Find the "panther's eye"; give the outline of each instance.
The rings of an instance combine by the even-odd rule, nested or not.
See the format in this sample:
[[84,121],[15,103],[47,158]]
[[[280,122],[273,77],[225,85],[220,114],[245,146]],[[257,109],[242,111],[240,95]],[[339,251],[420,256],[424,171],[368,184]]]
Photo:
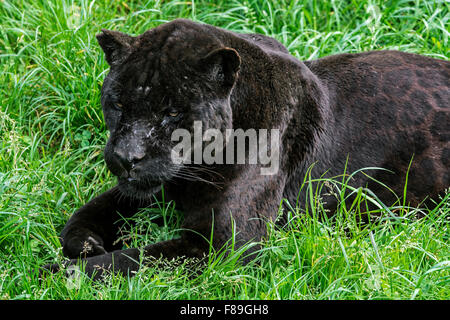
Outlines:
[[182,112],[180,112],[177,110],[173,108],[171,108],[165,111],[165,119],[171,122],[175,122],[181,120],[182,116],[183,116]]
[[119,110],[117,111],[121,111],[123,107],[124,106],[120,103],[116,102],[115,101],[112,105],[114,109]]

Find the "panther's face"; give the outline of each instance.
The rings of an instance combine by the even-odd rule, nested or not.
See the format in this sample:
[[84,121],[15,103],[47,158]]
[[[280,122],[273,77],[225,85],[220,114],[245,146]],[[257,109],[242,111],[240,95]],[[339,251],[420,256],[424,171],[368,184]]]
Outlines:
[[[106,55],[106,59],[111,66],[110,71],[103,83],[101,100],[106,124],[111,134],[104,151],[106,164],[113,174],[118,177],[119,189],[126,195],[144,198],[150,196],[159,189],[162,183],[177,177],[182,177],[184,164],[175,163],[171,158],[172,149],[178,142],[172,140],[172,133],[177,129],[185,129],[193,133],[194,121],[201,121],[203,129],[214,128],[224,131],[232,126],[231,121],[230,94],[236,78],[240,62],[240,58],[235,50],[214,44],[205,47],[194,40],[189,42],[189,36],[183,35],[183,30],[171,33],[156,28],[138,37],[132,37],[121,33],[104,30],[97,38]],[[192,30],[188,30],[191,36],[199,37]]]

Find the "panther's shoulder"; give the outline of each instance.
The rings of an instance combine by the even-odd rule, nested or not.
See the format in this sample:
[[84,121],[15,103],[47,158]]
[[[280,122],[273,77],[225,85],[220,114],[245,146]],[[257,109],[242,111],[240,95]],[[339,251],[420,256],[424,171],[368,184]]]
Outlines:
[[326,56],[315,60],[307,60],[303,62],[312,70],[318,72],[325,70],[332,73],[334,69],[340,73],[343,69],[347,69],[357,71],[362,68],[372,68],[389,70],[393,68],[401,67],[411,69],[415,69],[419,68],[424,69],[442,69],[442,71],[447,73],[447,76],[450,76],[450,62],[446,60],[438,59],[418,54],[394,50],[381,50],[377,51],[371,51],[359,53],[344,53]]

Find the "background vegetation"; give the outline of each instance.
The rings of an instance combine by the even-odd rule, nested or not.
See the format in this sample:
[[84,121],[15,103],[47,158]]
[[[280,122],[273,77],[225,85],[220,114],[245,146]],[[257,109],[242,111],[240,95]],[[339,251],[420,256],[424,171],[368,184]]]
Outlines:
[[[236,262],[237,251],[227,259],[217,253],[198,277],[187,265],[168,262],[158,267],[146,267],[131,279],[112,276],[100,283],[93,283],[82,277],[78,284],[58,274],[39,284],[35,268],[42,264],[61,260],[61,250],[57,236],[73,211],[95,196],[114,185],[114,179],[107,170],[103,161],[102,148],[108,136],[100,108],[100,87],[108,67],[94,36],[102,28],[118,30],[135,35],[179,16],[241,32],[258,32],[277,38],[299,59],[312,59],[335,53],[387,49],[397,49],[448,60],[449,3],[445,1],[364,0],[332,1],[245,0],[193,1],[87,1],[1,0],[0,8],[0,297],[4,299],[446,299],[450,298],[449,194],[429,212],[427,218],[418,221],[413,218],[420,208],[384,208],[386,215],[393,211],[400,214],[400,218],[386,218],[381,224],[357,227],[351,208],[341,208],[336,223],[319,222],[320,203],[310,207],[311,215],[299,215],[295,207],[290,211],[290,223],[283,230],[271,226],[260,257],[255,263],[243,267]],[[148,212],[143,212],[134,219],[138,222],[123,235],[131,247],[174,236],[182,218],[171,203],[163,203],[152,211],[167,218],[166,224],[158,229],[148,218]]]

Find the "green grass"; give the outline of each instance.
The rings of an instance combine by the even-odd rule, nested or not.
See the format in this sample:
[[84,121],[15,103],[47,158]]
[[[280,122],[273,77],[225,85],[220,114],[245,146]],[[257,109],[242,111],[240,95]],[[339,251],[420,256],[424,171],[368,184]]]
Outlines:
[[[237,262],[238,251],[226,258],[219,251],[208,263],[204,272],[196,276],[192,266],[181,263],[162,262],[155,266],[146,267],[131,279],[111,276],[104,283],[92,283],[83,277],[77,286],[70,285],[70,279],[57,275],[38,283],[36,268],[42,264],[61,260],[61,250],[57,236],[75,209],[114,185],[114,177],[106,170],[101,150],[108,136],[100,108],[100,87],[108,67],[94,37],[102,27],[136,34],[178,17],[184,17],[237,31],[263,33],[277,38],[299,59],[311,59],[335,53],[387,49],[397,49],[448,60],[449,4],[444,1],[258,1],[254,0],[210,1],[36,1],[2,0],[0,7],[0,297],[4,299],[450,299],[450,257],[448,221],[450,206],[450,193],[434,208],[427,210],[427,219],[415,220],[416,208],[384,208],[387,217],[380,223],[361,227],[356,224],[354,209],[341,207],[335,221],[319,221],[320,202],[313,199],[309,215],[301,215],[294,205],[288,213],[291,218],[285,228],[276,228],[271,223],[259,259],[244,267]],[[123,234],[129,246],[137,246],[174,236],[182,218],[170,203],[152,211],[166,217],[166,224],[158,229],[148,218],[145,210],[135,218],[136,224]],[[391,210],[401,214],[399,218],[390,217]]]

